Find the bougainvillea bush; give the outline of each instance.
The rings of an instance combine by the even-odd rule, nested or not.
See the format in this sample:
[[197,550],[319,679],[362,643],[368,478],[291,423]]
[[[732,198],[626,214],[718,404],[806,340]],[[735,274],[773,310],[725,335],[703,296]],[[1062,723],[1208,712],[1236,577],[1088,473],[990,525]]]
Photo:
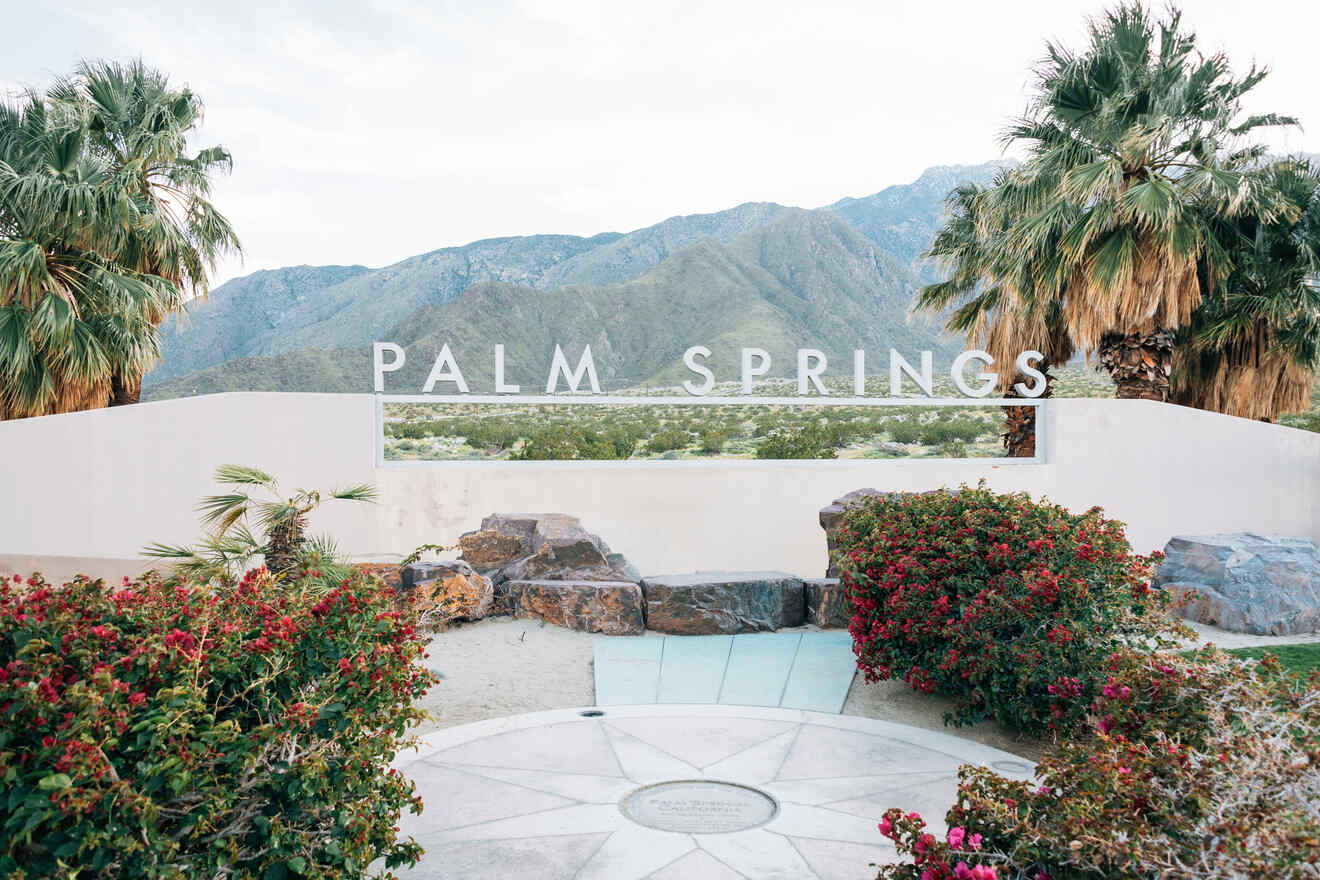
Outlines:
[[1177,629],[1165,611],[1168,599],[1150,587],[1153,564],[1160,558],[1133,555],[1120,523],[1105,519],[1099,507],[1077,515],[1055,504],[1036,502],[1024,494],[1003,494],[965,486],[958,490],[865,499],[844,514],[834,556],[853,606],[850,628],[859,664],[869,681],[900,677],[920,692],[956,696],[958,708],[947,720],[959,725],[991,718],[1019,730],[1037,732],[1074,725],[1103,685],[1102,661],[1132,639],[1154,644]]
[[892,808],[880,824],[880,832],[893,839],[908,862],[880,870],[886,880],[1100,880],[1104,878],[1261,878],[1288,880],[1320,877],[1320,672],[1308,682],[1278,673],[1271,660],[1259,665],[1208,649],[1195,657],[1125,652],[1105,663],[1106,684],[1089,706],[1091,726],[1057,747],[1038,764],[1036,782],[1006,780],[984,767],[961,768],[959,802],[947,813],[948,836],[936,839],[919,815]]
[[396,821],[403,807],[419,806],[410,784],[387,766],[422,713],[411,706],[432,680],[418,660],[424,648],[406,614],[395,610],[391,592],[377,581],[355,577],[333,590],[312,592],[310,580],[288,582],[257,568],[224,592],[149,577],[115,586],[80,578],[58,587],[36,578],[0,585],[0,772],[5,784],[0,803],[0,876],[8,878],[357,878],[378,858],[387,869],[417,860],[419,847],[397,838]]

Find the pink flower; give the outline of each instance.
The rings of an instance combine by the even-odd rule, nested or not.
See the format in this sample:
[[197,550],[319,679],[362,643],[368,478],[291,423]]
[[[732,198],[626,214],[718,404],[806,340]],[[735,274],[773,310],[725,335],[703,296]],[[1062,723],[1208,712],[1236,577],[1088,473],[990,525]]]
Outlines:
[[966,831],[964,827],[956,826],[948,830],[947,840],[948,844],[956,849],[960,849],[964,842],[966,835]]
[[963,861],[959,861],[954,870],[954,875],[957,880],[971,880],[973,873],[971,868]]
[[1035,880],[1051,880],[1050,874],[1043,870],[1039,870],[1035,877]]
[[968,837],[967,842],[969,849],[976,851],[980,850],[982,843],[982,836],[978,833],[973,833]]
[[878,826],[879,831],[886,837],[891,836],[893,826],[891,821],[886,817],[881,820]]
[[978,865],[973,868],[971,874],[971,880],[997,880],[996,870],[992,866],[984,865]]

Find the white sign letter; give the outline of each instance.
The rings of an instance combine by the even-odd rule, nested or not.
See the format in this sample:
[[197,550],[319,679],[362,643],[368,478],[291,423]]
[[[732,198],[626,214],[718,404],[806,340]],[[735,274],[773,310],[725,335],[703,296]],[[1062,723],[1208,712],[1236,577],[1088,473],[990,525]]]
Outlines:
[[423,394],[430,394],[438,381],[451,381],[455,383],[459,393],[465,394],[469,393],[469,389],[462,375],[447,343],[445,343],[435,361],[423,388]]
[[503,344],[495,344],[495,394],[519,394],[521,385],[515,384],[505,384],[505,366],[504,359],[505,349]]
[[865,395],[865,350],[854,350],[854,395],[860,397]]
[[683,381],[683,386],[688,393],[697,396],[703,396],[708,394],[712,391],[715,384],[714,374],[708,367],[695,361],[697,357],[708,358],[711,354],[711,350],[707,346],[700,345],[691,347],[685,351],[683,358],[684,364],[691,371],[706,378],[699,386],[690,380]]
[[[384,391],[384,373],[396,371],[404,365],[406,357],[404,350],[396,344],[391,342],[374,342],[373,347],[373,358],[374,388],[375,392],[380,393]],[[387,351],[394,355],[394,359],[388,363],[384,362],[383,354]]]
[[964,396],[976,398],[983,397],[991,393],[998,380],[997,374],[980,372],[977,377],[985,380],[983,385],[978,389],[972,389],[967,383],[963,372],[970,361],[978,361],[988,366],[994,363],[993,357],[981,350],[969,350],[958,355],[953,362],[951,369],[951,376],[955,386]]
[[570,392],[576,392],[585,373],[589,381],[591,393],[600,394],[600,389],[594,362],[589,345],[584,347],[584,351],[576,369],[570,372],[566,357],[560,346],[556,344],[550,372],[546,385],[546,393],[551,394],[556,391],[559,375],[563,375],[568,383]]
[[1020,395],[1030,398],[1041,397],[1047,388],[1047,378],[1043,373],[1032,366],[1032,361],[1039,362],[1045,360],[1045,355],[1037,351],[1029,350],[1019,354],[1015,362],[1015,367],[1017,371],[1027,377],[1035,380],[1035,384],[1030,387],[1021,382],[1015,383],[1014,388]]
[[[771,360],[769,353],[763,349],[757,348],[742,348],[741,353],[742,381],[742,391],[744,395],[751,395],[754,377],[766,374],[770,370]],[[753,358],[757,360],[753,367]]]
[[[824,353],[815,349],[801,349],[797,350],[798,395],[808,395],[808,382],[812,384],[820,395],[829,395],[820,378],[827,366],[827,361]],[[816,362],[813,367],[812,361]]]
[[921,354],[921,370],[920,375],[906,359],[895,350],[890,348],[890,397],[896,397],[901,396],[902,386],[902,374],[905,373],[916,382],[927,397],[933,397],[933,352],[924,350]]

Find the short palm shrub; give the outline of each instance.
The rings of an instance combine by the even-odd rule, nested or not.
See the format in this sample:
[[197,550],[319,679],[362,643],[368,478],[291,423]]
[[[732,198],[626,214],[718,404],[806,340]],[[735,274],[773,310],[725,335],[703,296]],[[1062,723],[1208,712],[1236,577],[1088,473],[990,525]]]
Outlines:
[[1105,518],[1098,507],[1077,515],[1058,505],[1034,501],[1026,494],[1003,494],[964,486],[960,490],[888,496],[864,501],[844,514],[834,556],[852,603],[851,631],[859,666],[870,681],[900,677],[917,691],[955,696],[957,709],[945,719],[957,725],[992,718],[1015,729],[1037,733],[1078,723],[1088,702],[1103,688],[1105,660],[1132,640],[1155,643],[1178,628],[1165,613],[1168,598],[1149,587],[1155,558],[1133,555],[1120,523]]
[[[173,571],[181,577],[230,585],[260,557],[271,574],[293,579],[312,579],[331,589],[351,573],[352,567],[329,535],[307,535],[308,516],[324,502],[333,499],[373,503],[378,495],[374,487],[363,483],[329,491],[297,489],[285,496],[273,475],[253,467],[231,464],[217,467],[215,481],[232,488],[226,494],[204,497],[199,504],[203,523],[210,530],[195,547],[153,544],[143,549],[145,555],[173,561]],[[265,498],[253,495],[259,490],[267,494]]]
[[1107,880],[1111,878],[1315,878],[1320,870],[1320,672],[1306,682],[1279,673],[1274,659],[1259,665],[1208,649],[1195,657],[1122,651],[1104,664],[1105,686],[1088,705],[1091,723],[1041,760],[1033,784],[1008,780],[983,767],[962,767],[958,802],[947,812],[948,834],[942,841],[928,832],[920,816],[895,808],[886,813],[879,830],[894,840],[907,862],[880,870],[885,880],[1004,880]]
[[376,580],[354,577],[328,593],[311,591],[305,582],[286,582],[258,568],[224,591],[149,577],[117,586],[80,578],[62,586],[50,586],[38,577],[0,584],[0,772],[6,787],[0,802],[0,875],[9,878],[359,878],[378,857],[389,867],[415,862],[420,847],[397,838],[396,823],[402,808],[419,805],[413,787],[387,766],[423,713],[411,705],[432,679],[418,661],[424,647],[407,615],[396,610],[392,593]]

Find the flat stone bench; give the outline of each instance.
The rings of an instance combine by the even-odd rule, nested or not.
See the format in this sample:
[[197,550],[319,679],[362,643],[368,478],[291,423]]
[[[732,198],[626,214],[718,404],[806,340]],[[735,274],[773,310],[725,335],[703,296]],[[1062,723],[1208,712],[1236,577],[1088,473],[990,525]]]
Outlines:
[[637,583],[617,581],[530,580],[509,581],[505,585],[509,607],[516,618],[534,618],[571,629],[613,635],[639,635],[645,631],[645,615],[642,591]]
[[646,606],[646,625],[650,630],[679,635],[713,634],[731,634],[774,630],[802,625],[805,621],[805,602],[803,580],[784,572],[762,571],[758,572],[705,572],[647,577],[642,580],[641,587]]

